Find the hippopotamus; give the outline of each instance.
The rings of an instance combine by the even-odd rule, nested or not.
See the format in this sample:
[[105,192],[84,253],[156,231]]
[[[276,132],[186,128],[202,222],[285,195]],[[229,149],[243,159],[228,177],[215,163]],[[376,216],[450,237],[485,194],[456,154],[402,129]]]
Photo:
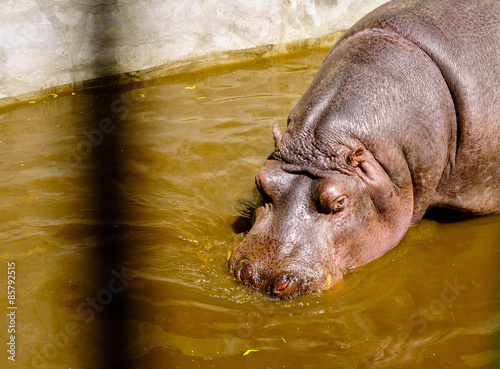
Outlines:
[[430,208],[448,208],[476,215],[492,214],[500,210],[500,4],[498,0],[395,0],[381,6],[362,18],[340,38],[328,53],[308,89],[289,114],[286,132],[281,132],[277,124],[273,126],[275,149],[254,178],[261,197],[254,210],[252,225],[242,242],[234,248],[228,260],[229,267],[238,281],[282,299],[327,289],[343,278],[349,270],[379,257],[398,244],[410,227],[418,223]]

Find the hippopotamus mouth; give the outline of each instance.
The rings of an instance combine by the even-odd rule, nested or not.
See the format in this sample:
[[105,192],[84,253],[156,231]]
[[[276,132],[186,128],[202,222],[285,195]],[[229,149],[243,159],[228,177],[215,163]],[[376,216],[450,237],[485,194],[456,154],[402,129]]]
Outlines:
[[341,279],[342,275],[339,268],[333,274],[328,271],[323,272],[321,266],[307,270],[302,266],[289,266],[289,270],[284,270],[274,273],[275,268],[270,268],[254,263],[248,258],[239,258],[235,254],[231,254],[229,260],[229,265],[230,271],[234,274],[237,281],[253,288],[254,290],[263,291],[274,297],[281,299],[286,299],[296,297],[304,294],[328,289],[334,281]]
[[[309,282],[307,279],[299,277],[295,273],[286,271],[281,272],[277,275],[272,277],[262,276],[252,271],[252,265],[248,259],[242,259],[237,264],[233,271],[237,280],[242,283],[248,285],[257,290],[262,290],[275,297],[288,298],[300,295],[306,293],[309,289]],[[267,280],[271,281],[268,283],[265,281]]]

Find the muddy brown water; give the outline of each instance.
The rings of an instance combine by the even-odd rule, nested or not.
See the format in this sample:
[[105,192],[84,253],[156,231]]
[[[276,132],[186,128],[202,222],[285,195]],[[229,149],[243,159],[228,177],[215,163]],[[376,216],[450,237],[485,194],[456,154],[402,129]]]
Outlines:
[[[24,368],[346,368],[492,368],[499,365],[499,265],[500,215],[445,221],[426,219],[411,229],[398,246],[380,258],[350,273],[344,281],[325,292],[280,302],[236,283],[226,266],[227,253],[244,238],[230,227],[246,204],[255,198],[253,176],[273,148],[271,126],[278,121],[284,130],[288,113],[309,85],[327,50],[314,49],[284,56],[201,71],[113,91],[91,90],[29,102],[0,111],[0,215],[1,259],[0,300],[3,309],[17,306],[15,324],[15,363],[8,359],[8,317],[1,318],[2,367]],[[7,264],[15,262],[15,300],[7,299]]]

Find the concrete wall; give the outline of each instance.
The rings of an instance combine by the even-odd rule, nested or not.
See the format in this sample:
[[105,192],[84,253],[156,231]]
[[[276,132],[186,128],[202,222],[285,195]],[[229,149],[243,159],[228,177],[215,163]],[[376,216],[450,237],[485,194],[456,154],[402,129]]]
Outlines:
[[361,16],[388,0],[2,0],[0,23],[0,98],[12,97],[61,85],[112,75],[151,68],[197,58],[230,50],[243,50],[269,44],[277,45],[305,39],[313,39],[335,31],[347,29]]

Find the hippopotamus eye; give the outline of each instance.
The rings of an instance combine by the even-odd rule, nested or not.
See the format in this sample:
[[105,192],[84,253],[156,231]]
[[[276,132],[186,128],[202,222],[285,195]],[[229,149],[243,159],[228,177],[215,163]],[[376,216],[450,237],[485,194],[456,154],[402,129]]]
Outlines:
[[338,212],[342,210],[346,205],[348,196],[344,194],[339,195],[335,188],[331,186],[330,190],[323,191],[319,197],[318,205],[318,211],[325,214],[329,214]]
[[336,199],[334,201],[331,206],[332,213],[333,212],[337,212],[343,209],[345,206],[347,202],[347,195],[344,195],[340,196]]

